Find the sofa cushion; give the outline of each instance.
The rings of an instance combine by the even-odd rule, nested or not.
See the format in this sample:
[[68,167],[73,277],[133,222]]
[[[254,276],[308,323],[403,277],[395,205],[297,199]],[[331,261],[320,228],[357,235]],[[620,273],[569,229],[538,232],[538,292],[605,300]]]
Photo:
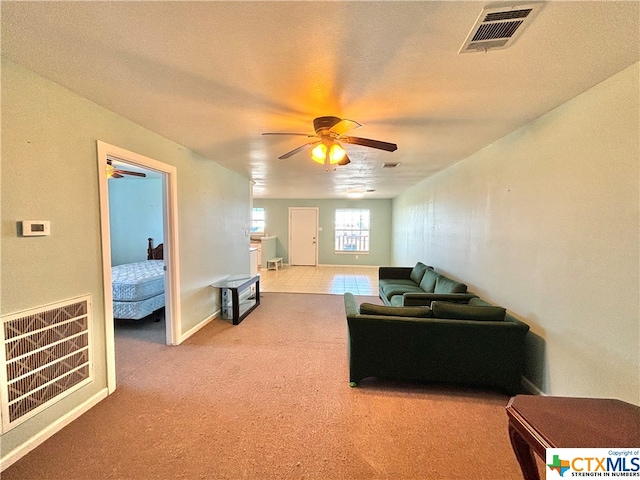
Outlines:
[[468,302],[469,305],[478,306],[495,306],[491,304],[480,298],[476,296],[476,297],[470,299]]
[[396,307],[379,305],[368,303],[362,303],[360,306],[360,314],[390,316],[410,317],[419,318],[427,318],[433,316],[430,307]]
[[416,287],[418,286],[418,284],[412,280],[408,279],[379,279],[379,286],[386,287],[384,286],[390,285],[395,286],[402,285],[406,285]]
[[404,306],[404,295],[393,295],[388,301],[389,305],[392,306],[396,307],[400,307]]
[[439,275],[436,280],[436,284],[434,290],[433,288],[433,293],[466,293],[467,287],[464,283],[457,282],[442,275]]
[[427,269],[424,274],[422,279],[420,283],[420,288],[425,292],[429,293],[433,293],[435,288],[437,279],[440,275],[432,269]]
[[410,280],[412,280],[417,285],[419,285],[424,275],[424,274],[428,267],[424,264],[421,262],[417,262],[415,266],[413,268],[410,274]]
[[388,282],[380,286],[381,291],[388,300],[395,295],[401,295],[407,292],[422,293],[423,291],[418,286],[414,284],[398,283],[394,283]]
[[475,320],[486,321],[503,321],[505,317],[506,311],[504,308],[495,306],[487,306],[467,305],[437,301],[431,302],[431,309],[434,317],[438,318],[449,319]]

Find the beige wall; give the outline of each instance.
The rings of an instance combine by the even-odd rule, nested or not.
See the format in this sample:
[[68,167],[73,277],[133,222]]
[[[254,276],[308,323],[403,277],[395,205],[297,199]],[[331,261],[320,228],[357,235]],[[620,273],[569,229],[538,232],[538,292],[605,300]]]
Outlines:
[[509,309],[531,326],[527,377],[546,394],[619,398],[640,405],[639,259],[639,64],[635,64],[563,105],[437,175],[426,180],[394,200],[393,263],[406,266],[421,260],[467,283],[474,292]]
[[[50,425],[78,405],[90,399],[106,387],[105,328],[96,140],[100,140],[174,166],[177,170],[178,194],[182,334],[213,314],[219,301],[209,285],[212,280],[231,273],[249,270],[248,238],[243,231],[249,227],[249,180],[242,177],[67,90],[3,58],[2,65],[1,264],[0,314],[4,315],[89,293],[93,299],[93,317],[96,381],[2,436],[0,441],[2,457]],[[51,237],[26,238],[17,236],[17,221],[24,220],[51,220]]]

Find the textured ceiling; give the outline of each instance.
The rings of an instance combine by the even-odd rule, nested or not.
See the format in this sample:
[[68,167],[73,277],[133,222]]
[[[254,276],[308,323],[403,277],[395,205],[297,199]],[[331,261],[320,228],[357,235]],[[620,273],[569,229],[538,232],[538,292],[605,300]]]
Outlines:
[[[254,196],[268,198],[337,198],[354,189],[371,189],[370,198],[392,198],[414,184],[477,151],[639,60],[639,2],[548,2],[520,38],[510,48],[483,53],[457,54],[484,5],[515,5],[519,3],[429,1],[390,2],[2,2],[2,54],[106,108],[254,180]],[[282,161],[276,158],[306,142],[305,137],[261,136],[261,132],[313,132],[313,118],[330,114],[362,123],[353,135],[397,143],[398,151],[391,153],[353,145],[345,146],[353,163],[332,172],[310,161],[307,151]],[[397,169],[380,169],[382,162],[401,162]]]

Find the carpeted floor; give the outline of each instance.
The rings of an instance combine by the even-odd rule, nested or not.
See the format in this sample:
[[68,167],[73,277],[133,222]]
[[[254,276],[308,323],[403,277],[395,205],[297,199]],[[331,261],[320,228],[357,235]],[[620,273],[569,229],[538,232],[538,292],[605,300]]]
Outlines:
[[[492,391],[370,379],[362,382],[358,388],[349,388],[343,296],[275,293],[264,293],[260,306],[237,327],[217,318],[179,347],[164,346],[164,322],[150,322],[138,333],[132,325],[117,334],[118,387],[115,393],[2,473],[2,480],[27,479],[336,479],[465,479],[518,480],[522,478],[507,436],[506,395]],[[359,297],[360,301],[379,301],[373,297]]]

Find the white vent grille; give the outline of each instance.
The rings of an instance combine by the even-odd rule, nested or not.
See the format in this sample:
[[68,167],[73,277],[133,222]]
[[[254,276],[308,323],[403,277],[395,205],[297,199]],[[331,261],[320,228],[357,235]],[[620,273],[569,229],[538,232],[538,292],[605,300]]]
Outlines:
[[27,419],[93,379],[93,371],[90,336],[91,324],[91,296],[89,295],[2,317],[2,347],[0,352],[3,367],[0,376],[3,387],[1,391],[3,428],[4,432]]
[[479,52],[485,52],[489,50],[506,48],[513,43],[542,7],[542,4],[529,4],[510,7],[484,8],[458,53]]

